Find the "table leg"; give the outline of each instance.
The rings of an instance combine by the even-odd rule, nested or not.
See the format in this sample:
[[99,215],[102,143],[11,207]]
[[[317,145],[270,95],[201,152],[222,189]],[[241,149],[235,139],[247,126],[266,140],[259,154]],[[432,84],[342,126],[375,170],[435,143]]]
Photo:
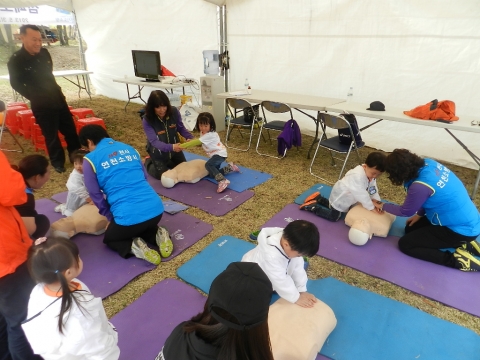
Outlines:
[[[319,110],[317,113],[317,118],[314,117],[297,108],[294,109],[305,115],[309,117],[315,122],[316,130],[314,139],[311,145],[307,154],[307,159],[310,159],[310,155],[314,145],[319,141],[318,136],[319,130],[319,126],[321,123],[321,114]],[[322,125],[322,129],[324,132],[324,129]]]
[[91,99],[91,94],[88,82],[88,78],[86,82],[85,75],[82,75],[83,83],[83,88],[87,93],[89,95],[90,101]]
[[126,82],[128,100],[124,108],[125,113],[126,111],[126,109],[132,99],[138,98],[144,102],[146,104],[145,100],[142,97],[141,92],[143,88],[143,86],[137,85],[138,87],[138,92],[132,96],[130,96],[129,89],[129,84],[127,83]]

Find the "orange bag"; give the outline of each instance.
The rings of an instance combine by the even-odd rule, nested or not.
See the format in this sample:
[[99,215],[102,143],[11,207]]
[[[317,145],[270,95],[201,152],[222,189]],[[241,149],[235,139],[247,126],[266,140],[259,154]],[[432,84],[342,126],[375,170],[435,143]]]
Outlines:
[[404,114],[415,118],[429,120],[439,120],[439,119],[443,120],[454,121],[459,120],[459,117],[455,116],[455,103],[449,100],[439,101],[436,99],[426,104],[419,106],[409,111],[404,111]]

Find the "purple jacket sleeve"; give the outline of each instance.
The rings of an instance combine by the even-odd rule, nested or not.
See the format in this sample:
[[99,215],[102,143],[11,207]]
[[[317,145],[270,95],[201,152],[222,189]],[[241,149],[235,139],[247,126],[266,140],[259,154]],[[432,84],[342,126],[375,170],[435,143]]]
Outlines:
[[113,221],[113,216],[110,210],[110,207],[107,201],[105,200],[104,195],[99,186],[96,175],[93,170],[89,161],[84,161],[83,164],[84,182],[92,200],[99,210],[99,213],[104,216],[110,221]]
[[160,141],[157,136],[154,129],[147,121],[145,117],[142,120],[142,124],[148,141],[152,146],[156,148],[162,152],[172,152],[173,150],[173,144],[168,144]]
[[416,213],[421,216],[425,215],[424,214],[424,210],[422,207],[425,202],[433,193],[432,189],[423,184],[414,182],[409,188],[407,194],[406,198],[403,205],[397,205],[385,203],[382,209],[394,215],[406,217],[410,217]]
[[176,111],[177,121],[177,132],[181,134],[185,139],[193,139],[194,136],[186,129],[183,123],[179,110],[175,108],[174,111]]

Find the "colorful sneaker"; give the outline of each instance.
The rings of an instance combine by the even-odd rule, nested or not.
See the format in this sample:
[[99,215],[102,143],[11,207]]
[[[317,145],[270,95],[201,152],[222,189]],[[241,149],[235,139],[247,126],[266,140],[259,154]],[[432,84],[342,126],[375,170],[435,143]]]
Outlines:
[[170,237],[168,230],[165,227],[159,226],[156,235],[156,242],[160,250],[160,253],[163,258],[167,258],[168,257],[172,254],[173,250],[173,244]]
[[317,201],[315,200],[311,200],[307,201],[301,205],[300,205],[299,209],[308,211],[312,211],[317,205]]
[[65,211],[66,205],[67,204],[61,204],[57,205],[54,209],[54,211],[57,213],[63,213],[64,209]]
[[474,240],[461,246],[460,249],[464,250],[475,256],[480,256],[480,244]]
[[453,254],[456,261],[456,268],[462,271],[480,271],[480,260],[478,259],[468,252],[460,248],[457,248],[454,254]]
[[320,192],[314,192],[314,193],[310,195],[305,199],[304,203],[305,203],[315,200],[315,202],[317,198],[320,194]]
[[260,230],[259,230],[252,232],[249,236],[249,238],[255,241],[256,241],[260,232]]
[[224,191],[227,187],[230,182],[228,179],[223,179],[225,180],[221,180],[218,184],[217,191],[217,193],[220,193]]
[[160,254],[154,250],[149,248],[145,241],[142,238],[138,237],[133,239],[131,249],[132,254],[136,257],[144,260],[155,265],[159,265],[161,261]]
[[239,172],[239,173],[241,172],[238,166],[233,163],[234,162],[229,162],[228,164],[230,167],[232,172]]

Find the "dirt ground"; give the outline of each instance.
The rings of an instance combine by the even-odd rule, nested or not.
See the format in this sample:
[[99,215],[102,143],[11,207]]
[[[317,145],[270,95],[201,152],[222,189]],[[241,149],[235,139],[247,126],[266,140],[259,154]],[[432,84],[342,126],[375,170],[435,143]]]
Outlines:
[[[258,228],[304,191],[320,181],[309,173],[310,160],[306,157],[309,146],[313,139],[308,136],[303,136],[304,145],[298,150],[290,150],[286,158],[281,160],[260,156],[252,149],[246,153],[229,149],[229,160],[250,168],[267,172],[273,175],[272,179],[254,188],[255,196],[234,210],[222,217],[215,217],[196,208],[189,207],[187,213],[213,225],[214,229],[211,233],[173,260],[161,264],[155,269],[138,277],[118,292],[103,301],[109,318],[140,296],[153,285],[166,278],[177,278],[176,270],[218,237],[224,235],[230,235],[247,240],[249,233]],[[405,303],[438,317],[469,328],[480,334],[480,322],[478,318],[418,295],[386,281],[376,278],[318,256],[310,259],[309,278],[314,279],[331,276],[347,283]],[[84,92],[79,100],[75,87],[62,79],[58,79],[70,104],[76,107],[91,107],[97,116],[104,119],[111,137],[119,141],[129,143],[144,154],[145,138],[137,112],[142,106],[133,103],[124,111],[124,102],[94,95],[90,101]],[[67,47],[53,46],[48,49],[52,55],[55,70],[79,68],[78,47]],[[36,192],[36,198],[48,198],[54,194],[66,190],[65,184],[72,167],[69,163],[65,174],[52,173],[51,180],[40,190]],[[338,176],[339,169],[331,166],[328,152],[323,152],[318,158],[313,169],[330,182],[334,182]],[[387,177],[381,176],[378,182],[381,197],[400,204],[405,196],[403,189],[392,186]],[[448,165],[464,183],[470,192],[476,175],[474,170]],[[12,100],[12,93],[8,82],[0,82],[0,98],[8,102]],[[10,55],[0,48],[0,74],[7,74],[6,63]],[[6,153],[11,163],[17,163],[25,154]],[[2,141],[2,147],[15,148],[7,133]],[[21,138],[27,154],[34,153],[31,143]],[[276,145],[263,144],[262,148],[273,153]],[[373,149],[365,148],[360,151],[362,160]],[[243,144],[236,133],[233,144]],[[475,205],[480,206],[480,194],[475,197]],[[190,151],[202,154],[202,149],[195,149]],[[354,156],[348,166],[355,166]],[[222,139],[226,135],[219,133]]]

